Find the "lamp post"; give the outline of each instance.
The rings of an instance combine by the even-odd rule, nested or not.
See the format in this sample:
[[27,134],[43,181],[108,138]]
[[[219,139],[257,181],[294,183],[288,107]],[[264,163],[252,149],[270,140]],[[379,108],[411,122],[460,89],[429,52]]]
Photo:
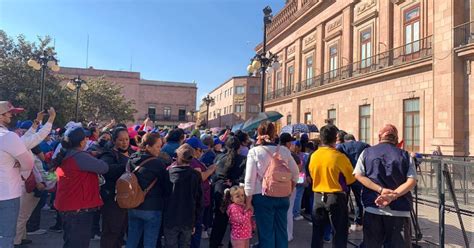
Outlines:
[[35,70],[41,70],[41,75],[40,96],[40,111],[44,111],[45,78],[45,73],[47,68],[50,68],[52,71],[57,72],[61,69],[60,68],[57,63],[58,61],[54,56],[48,53],[48,51],[44,50],[40,56],[34,57],[29,59],[27,63],[27,64]]
[[278,59],[277,55],[270,52],[269,51],[267,55],[266,46],[266,28],[268,23],[269,25],[272,21],[272,10],[270,6],[266,6],[263,10],[264,16],[263,20],[264,24],[263,39],[263,45],[262,52],[256,55],[252,58],[250,63],[247,67],[248,74],[256,74],[256,72],[260,70],[261,74],[261,99],[260,108],[261,112],[264,112],[264,102],[265,94],[264,96],[265,86],[265,79],[266,69],[270,68],[278,70],[279,66]]
[[202,100],[206,105],[207,110],[206,119],[206,127],[209,127],[209,105],[214,102],[214,98],[208,95],[207,96],[202,99]]
[[186,113],[190,116],[191,116],[191,121],[194,122],[194,116],[197,111],[195,110],[190,110]]
[[66,86],[69,90],[74,91],[75,89],[76,93],[76,97],[75,112],[75,120],[77,123],[78,119],[79,99],[79,94],[81,89],[84,90],[88,90],[88,85],[87,87],[86,81],[82,80],[79,75],[78,77],[71,80],[66,84]]

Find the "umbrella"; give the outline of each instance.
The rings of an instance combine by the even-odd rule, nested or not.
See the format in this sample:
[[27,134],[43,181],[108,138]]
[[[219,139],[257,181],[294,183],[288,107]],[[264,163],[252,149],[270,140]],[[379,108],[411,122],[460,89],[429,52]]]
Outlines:
[[318,128],[313,124],[306,124],[298,123],[296,124],[288,125],[283,127],[280,132],[280,134],[283,133],[291,133],[289,134],[301,133],[318,132]]
[[178,128],[185,129],[190,128],[196,124],[193,122],[189,122],[187,123],[180,123],[178,126]]
[[235,132],[242,129],[242,128],[244,124],[244,122],[242,122],[240,123],[234,124],[232,127],[231,132]]
[[265,112],[262,112],[257,115],[252,117],[246,121],[242,127],[242,130],[247,132],[257,128],[261,122],[265,121],[274,122],[278,120],[283,117],[279,112],[273,111],[269,111]]

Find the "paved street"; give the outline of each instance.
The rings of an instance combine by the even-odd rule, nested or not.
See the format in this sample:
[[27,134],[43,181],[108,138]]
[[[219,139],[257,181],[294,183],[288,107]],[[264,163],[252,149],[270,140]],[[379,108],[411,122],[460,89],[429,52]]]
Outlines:
[[[294,234],[295,238],[289,245],[290,248],[301,248],[310,246],[311,238],[311,232],[312,228],[310,224],[307,220],[295,221]],[[55,233],[49,232],[43,235],[29,236],[29,238],[33,240],[32,244],[28,245],[29,248],[43,248],[62,247],[62,233]],[[42,219],[41,228],[46,229],[54,224],[54,215],[51,211],[43,210],[42,215]],[[350,241],[354,243],[360,243],[361,239],[361,233],[354,234],[356,235],[351,234]],[[99,240],[91,241],[91,248],[99,248]],[[208,248],[208,239],[202,241],[202,248]],[[354,246],[348,245],[348,247],[356,247]],[[328,243],[327,247],[331,247]]]

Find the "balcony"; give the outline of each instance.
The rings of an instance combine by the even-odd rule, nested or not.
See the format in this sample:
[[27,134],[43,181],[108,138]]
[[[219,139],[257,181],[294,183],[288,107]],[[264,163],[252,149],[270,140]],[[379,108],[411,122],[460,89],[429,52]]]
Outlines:
[[393,67],[399,66],[427,58],[432,57],[432,36],[427,37],[413,42],[378,54],[360,61],[355,62],[331,71],[319,75],[315,77],[298,82],[294,87],[291,86],[266,93],[266,100],[274,100],[298,94],[301,92],[309,91],[325,85],[331,84],[346,79],[355,78],[370,73]]
[[193,121],[191,116],[175,115],[166,115],[160,114],[162,115],[155,115],[155,121],[160,122],[160,121],[173,122],[180,122]]
[[472,21],[457,26],[453,28],[454,34],[454,48],[458,55],[459,56],[463,57],[464,56],[470,56],[470,57],[474,56],[474,21]]

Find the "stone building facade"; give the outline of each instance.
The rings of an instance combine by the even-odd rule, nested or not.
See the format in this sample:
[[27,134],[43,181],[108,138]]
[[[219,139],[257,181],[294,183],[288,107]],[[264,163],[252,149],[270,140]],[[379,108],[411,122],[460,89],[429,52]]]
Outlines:
[[92,78],[104,77],[105,80],[120,85],[122,87],[122,92],[126,99],[135,101],[134,108],[138,111],[134,116],[136,123],[140,123],[149,115],[155,120],[155,124],[162,126],[173,126],[184,122],[193,121],[193,117],[188,113],[195,110],[197,87],[195,83],[172,82],[141,79],[139,72],[118,71],[108,70],[100,70],[92,68],[85,69],[79,68],[61,67],[59,74],[67,78],[73,78],[78,76],[86,80]]
[[[398,126],[400,139],[403,139],[407,150],[425,153],[431,153],[435,146],[439,145],[444,154],[469,155],[474,154],[474,125],[470,125],[474,119],[473,109],[474,99],[470,93],[474,90],[471,61],[474,49],[471,21],[472,8],[470,1],[458,0],[447,1],[429,0],[289,0],[281,11],[274,16],[272,23],[267,26],[267,49],[278,55],[281,68],[267,75],[265,89],[265,110],[276,110],[283,114],[280,125],[299,122],[311,123],[321,126],[331,122],[362,140],[375,145],[378,141],[378,131],[386,122]],[[262,43],[255,50],[261,51]]]
[[[215,100],[209,105],[209,127],[230,127],[247,119],[259,113],[260,110],[259,105],[261,97],[261,88],[260,77],[244,76],[236,76],[228,80],[210,92],[208,95]],[[201,118],[207,118],[207,107],[204,103],[201,107]]]

